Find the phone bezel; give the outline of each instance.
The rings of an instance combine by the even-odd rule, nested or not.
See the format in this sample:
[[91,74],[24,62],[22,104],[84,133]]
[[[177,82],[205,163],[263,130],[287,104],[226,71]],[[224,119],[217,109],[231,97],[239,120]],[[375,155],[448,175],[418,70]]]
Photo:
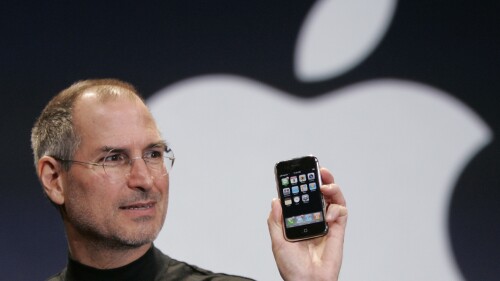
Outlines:
[[301,170],[306,170],[316,168],[316,176],[318,183],[318,191],[322,184],[319,162],[317,158],[312,155],[305,156],[278,162],[275,166],[275,174],[276,186],[282,209],[282,223],[284,236],[286,240],[294,242],[323,236],[327,234],[328,230],[328,226],[325,219],[325,205],[323,195],[319,191],[321,206],[321,210],[323,218],[323,222],[314,223],[300,226],[296,226],[292,228],[286,228],[285,223],[285,217],[284,199],[282,195],[280,181],[280,175],[294,171]]

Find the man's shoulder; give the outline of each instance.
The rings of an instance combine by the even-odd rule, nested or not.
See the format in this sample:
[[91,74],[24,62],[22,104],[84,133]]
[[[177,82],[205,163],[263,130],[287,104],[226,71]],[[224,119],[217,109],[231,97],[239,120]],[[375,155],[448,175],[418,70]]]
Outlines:
[[[185,262],[174,259],[164,254],[158,249],[154,247],[154,260],[156,271],[154,281],[172,281],[176,280],[197,281],[249,281],[254,280],[236,275],[232,275],[221,273],[216,273],[199,267]],[[61,272],[50,277],[45,281],[63,281],[67,280],[67,266]]]
[[62,271],[48,278],[46,281],[64,281],[65,279],[66,269],[65,267]]
[[155,254],[161,261],[162,259],[163,267],[161,278],[156,280],[179,280],[202,281],[206,280],[221,281],[245,281],[254,280],[244,277],[235,275],[231,275],[222,273],[216,273],[209,270],[204,269],[192,264],[174,259],[164,254],[160,250],[156,249]]

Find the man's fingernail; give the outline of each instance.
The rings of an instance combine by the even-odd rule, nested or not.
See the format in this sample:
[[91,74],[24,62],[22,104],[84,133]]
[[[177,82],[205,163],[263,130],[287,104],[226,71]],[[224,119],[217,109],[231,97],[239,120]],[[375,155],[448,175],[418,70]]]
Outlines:
[[273,198],[272,201],[271,206],[273,206],[274,202],[278,200],[278,198]]

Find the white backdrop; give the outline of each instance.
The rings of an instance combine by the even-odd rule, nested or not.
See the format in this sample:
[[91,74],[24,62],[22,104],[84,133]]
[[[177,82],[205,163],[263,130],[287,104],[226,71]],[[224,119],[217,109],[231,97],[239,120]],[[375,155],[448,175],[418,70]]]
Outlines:
[[[349,217],[341,280],[460,280],[452,255],[446,228],[446,219],[451,192],[458,176],[471,157],[491,140],[491,131],[476,114],[449,94],[428,86],[410,81],[387,79],[366,81],[326,93],[319,98],[308,100],[295,98],[261,82],[238,76],[213,74],[184,80],[159,91],[147,101],[164,135],[174,149],[177,159],[171,178],[170,201],[166,224],[155,244],[172,257],[213,270],[243,275],[262,280],[280,280],[272,255],[266,221],[272,197],[277,197],[272,169],[277,161],[308,154],[315,154],[322,164],[333,172],[348,201]],[[354,67],[375,48],[389,26],[396,1],[372,1],[319,1],[305,20],[296,46],[295,70],[299,81],[319,81],[336,76]],[[340,25],[357,32],[347,33],[341,28],[332,28]]]
[[453,185],[462,168],[475,153],[489,141],[490,132],[476,115],[451,97],[434,89],[410,82],[391,80],[370,81],[330,93],[323,98],[307,101],[292,98],[258,82],[232,76],[210,76],[195,78],[169,87],[148,101],[165,137],[171,142],[178,159],[172,174],[170,204],[166,224],[157,242],[159,247],[174,257],[214,270],[241,274],[263,280],[275,280],[279,278],[271,253],[266,221],[272,198],[277,196],[273,176],[273,164],[282,159],[309,154],[317,155],[322,165],[333,171],[348,200],[349,218],[342,275],[347,280],[459,280],[451,255],[445,225],[448,203]]

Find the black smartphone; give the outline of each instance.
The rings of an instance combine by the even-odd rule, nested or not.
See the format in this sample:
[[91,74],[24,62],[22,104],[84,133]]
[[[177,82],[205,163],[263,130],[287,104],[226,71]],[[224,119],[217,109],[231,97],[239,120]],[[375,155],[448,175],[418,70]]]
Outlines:
[[285,239],[289,241],[297,241],[322,236],[328,232],[328,226],[325,220],[325,205],[320,188],[322,184],[318,159],[313,156],[306,156],[279,162],[275,166],[276,184],[283,212],[283,228]]

